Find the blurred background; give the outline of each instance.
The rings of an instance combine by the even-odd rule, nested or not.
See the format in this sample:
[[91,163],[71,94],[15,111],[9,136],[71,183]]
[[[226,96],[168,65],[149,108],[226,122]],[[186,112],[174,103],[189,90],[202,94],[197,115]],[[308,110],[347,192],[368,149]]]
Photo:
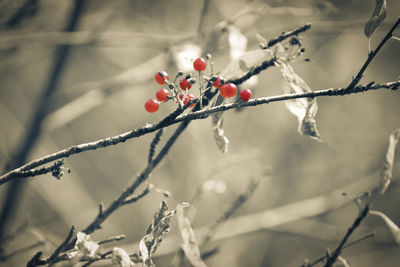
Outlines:
[[[259,49],[256,33],[268,40],[309,23],[313,26],[301,36],[305,54],[292,63],[295,72],[305,80],[312,90],[345,87],[358,72],[368,55],[368,42],[363,30],[375,7],[375,1],[273,0],[267,1],[227,0],[185,1],[181,0],[117,1],[90,1],[2,0],[0,6],[0,163],[4,170],[73,145],[93,141],[122,133],[160,120],[176,108],[172,100],[162,105],[156,114],[145,112],[144,104],[161,87],[153,80],[156,71],[165,70],[173,77],[179,69],[188,72],[187,65],[202,52],[211,52],[215,71],[222,71],[240,51]],[[138,245],[163,198],[172,209],[179,203],[192,201],[195,195],[201,192],[190,212],[193,229],[205,229],[219,218],[246,189],[251,181],[260,181],[252,195],[217,232],[214,238],[201,252],[217,248],[217,252],[204,260],[208,266],[300,266],[306,258],[313,260],[324,255],[327,248],[334,249],[358,214],[357,207],[342,192],[354,195],[374,187],[378,182],[390,134],[400,126],[400,96],[397,91],[380,90],[354,95],[318,98],[317,125],[323,142],[317,142],[297,132],[298,122],[282,102],[225,112],[224,131],[230,141],[228,153],[222,153],[215,144],[210,119],[200,120],[191,123],[147,182],[171,193],[169,199],[155,190],[136,203],[123,207],[113,214],[91,238],[97,241],[124,233],[127,239],[108,245],[125,248],[129,253],[138,252]],[[43,250],[47,256],[63,241],[72,224],[79,230],[87,226],[97,214],[99,203],[109,204],[146,166],[149,147],[154,134],[149,134],[118,145],[78,154],[66,159],[65,165],[72,171],[56,181],[50,174],[23,180],[13,187],[10,183],[0,186],[0,204],[2,211],[2,236],[13,235],[3,243],[3,266],[23,266],[37,251]],[[353,266],[398,266],[400,250],[381,218],[370,216],[354,234],[351,240],[376,230],[376,236],[345,250],[342,255]],[[372,81],[382,83],[398,80],[400,65],[400,42],[390,39],[366,71],[362,84]],[[247,84],[255,98],[282,94],[282,76],[277,68],[270,68],[259,75],[257,80]],[[173,217],[170,231],[154,256],[154,263],[159,266],[171,266],[180,242],[177,224]],[[396,182],[374,206],[396,223],[400,223],[400,213],[398,207],[400,188]],[[387,17],[371,38],[371,48],[377,45],[399,16],[400,1],[387,0]],[[396,180],[400,173],[397,150],[392,178]],[[172,134],[176,126],[170,126],[164,132],[162,143]],[[103,261],[97,266],[106,266],[111,263]],[[191,93],[198,95],[196,84]]]

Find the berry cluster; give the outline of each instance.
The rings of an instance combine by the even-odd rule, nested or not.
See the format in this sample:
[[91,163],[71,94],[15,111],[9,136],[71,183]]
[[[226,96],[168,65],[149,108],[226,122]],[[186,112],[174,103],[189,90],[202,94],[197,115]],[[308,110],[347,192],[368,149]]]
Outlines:
[[[150,113],[154,113],[159,109],[159,105],[166,102],[171,99],[175,99],[175,102],[181,106],[185,105],[190,101],[194,101],[188,108],[192,108],[195,104],[196,97],[188,91],[196,81],[189,72],[188,74],[177,82],[178,78],[184,76],[183,72],[178,72],[173,83],[170,81],[168,73],[164,71],[156,72],[155,81],[161,85],[167,85],[167,89],[163,88],[158,90],[156,93],[156,99],[149,99],[145,104],[145,110]],[[210,79],[202,74],[207,66],[207,61],[202,58],[197,58],[193,63],[193,67],[195,71],[198,71],[199,75],[200,107],[202,107],[201,99],[205,90],[203,85],[204,83],[206,88],[211,88],[212,85],[219,91],[222,97],[227,98],[231,98],[237,94],[237,88],[235,84],[231,83],[225,83],[222,77],[213,75]],[[240,92],[240,96],[243,101],[248,101],[252,94],[250,90],[246,89]],[[207,59],[212,58],[208,54]]]

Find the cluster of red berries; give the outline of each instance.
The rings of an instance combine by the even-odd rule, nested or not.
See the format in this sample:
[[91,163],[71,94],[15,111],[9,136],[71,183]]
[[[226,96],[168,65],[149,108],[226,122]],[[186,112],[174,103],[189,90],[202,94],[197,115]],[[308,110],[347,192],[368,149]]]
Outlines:
[[[149,99],[145,104],[145,108],[147,112],[152,113],[156,112],[159,108],[159,104],[167,101],[170,99],[175,99],[177,103],[185,105],[191,100],[195,100],[195,96],[187,92],[195,82],[195,79],[191,77],[191,73],[187,75],[179,81],[179,85],[170,82],[168,73],[164,71],[156,72],[155,78],[156,82],[161,85],[167,84],[169,89],[159,89],[156,93],[156,99]],[[216,89],[219,89],[221,96],[225,98],[230,98],[236,95],[237,91],[236,85],[232,83],[225,84],[221,76],[213,76],[210,80]],[[206,69],[207,65],[207,61],[202,58],[197,58],[193,63],[193,68],[200,73]],[[252,93],[250,90],[246,89],[240,92],[240,96],[243,101],[248,101],[251,97]],[[184,74],[182,72],[178,72],[176,79]],[[190,107],[191,109],[195,104],[194,102]],[[200,93],[202,92],[202,88],[200,88]]]

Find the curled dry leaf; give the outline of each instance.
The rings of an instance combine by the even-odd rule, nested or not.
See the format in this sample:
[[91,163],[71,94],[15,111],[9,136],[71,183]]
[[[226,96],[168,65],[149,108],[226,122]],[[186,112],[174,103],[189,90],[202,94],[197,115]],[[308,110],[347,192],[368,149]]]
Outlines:
[[[300,134],[308,136],[318,141],[322,141],[319,133],[317,129],[316,124],[315,118],[318,108],[315,98],[300,98],[296,99],[285,101],[286,106],[290,112],[297,116],[299,121],[299,125],[298,130]],[[283,89],[284,93],[300,93],[311,92],[311,90],[304,80],[296,74],[291,66],[285,62],[279,61],[276,63],[279,68],[284,78],[283,85]]]
[[383,219],[390,231],[396,243],[396,244],[400,245],[400,230],[399,228],[388,216],[381,212],[380,211],[370,210],[370,212],[368,212],[372,215],[375,215]]
[[224,113],[220,112],[215,114],[212,117],[212,129],[214,134],[214,138],[218,147],[219,148],[221,152],[226,153],[228,152],[229,139],[226,137],[224,131],[222,127],[223,123],[223,114]]
[[382,178],[379,192],[381,193],[379,194],[384,194],[389,186],[391,182],[393,167],[395,154],[395,150],[399,140],[400,136],[400,128],[396,130],[390,135],[388,148],[387,151],[383,168],[381,172],[381,178]]
[[366,37],[370,38],[372,34],[382,22],[385,19],[386,15],[386,0],[376,0],[376,5],[372,15],[366,24],[364,28],[364,32],[366,36]]
[[191,226],[190,220],[185,216],[183,210],[179,209],[177,212],[177,218],[181,236],[183,241],[181,246],[186,256],[191,264],[195,267],[206,267],[206,265],[201,258],[200,250],[193,230]]
[[190,206],[190,204],[184,202],[178,205],[175,210],[169,211],[166,202],[163,200],[159,209],[155,214],[153,218],[153,222],[149,226],[146,232],[146,234],[141,240],[139,244],[139,248],[143,261],[143,263],[151,266],[152,264],[151,256],[152,256],[162,241],[163,235],[169,232],[170,226],[170,217],[176,214],[177,210],[186,207]]

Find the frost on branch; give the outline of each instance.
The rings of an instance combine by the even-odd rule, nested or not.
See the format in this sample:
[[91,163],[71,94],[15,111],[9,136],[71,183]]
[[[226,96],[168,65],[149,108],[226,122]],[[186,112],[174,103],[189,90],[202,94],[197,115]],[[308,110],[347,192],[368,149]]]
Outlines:
[[[315,98],[300,98],[296,99],[285,101],[286,106],[289,110],[291,112],[296,115],[299,121],[299,125],[298,130],[300,134],[308,136],[316,140],[321,141],[320,135],[317,129],[316,124],[315,118],[318,108]],[[284,93],[292,94],[299,93],[311,92],[311,90],[304,80],[296,74],[291,66],[285,62],[279,60],[276,64],[279,68],[284,78],[283,85],[283,89]]]
[[201,258],[200,250],[193,230],[191,226],[190,220],[185,216],[183,210],[177,210],[177,218],[181,236],[183,242],[182,243],[181,247],[192,266],[197,267],[206,267],[206,265]]
[[135,265],[130,259],[130,258],[127,252],[123,249],[116,247],[113,248],[112,256],[111,260],[112,260],[113,267],[130,267]]
[[95,255],[99,247],[99,245],[95,242],[91,240],[90,235],[88,235],[82,232],[78,232],[77,235],[77,239],[75,244],[74,251],[68,253],[69,258],[73,258],[77,257],[79,258],[86,257],[93,258]]
[[170,217],[176,214],[177,210],[186,207],[191,206],[187,203],[180,203],[175,210],[169,211],[166,202],[163,200],[159,209],[155,214],[153,218],[153,222],[149,226],[146,232],[146,234],[141,240],[139,244],[140,253],[142,257],[144,264],[152,266],[153,265],[151,257],[155,252],[162,241],[163,235],[169,232],[170,226]]

